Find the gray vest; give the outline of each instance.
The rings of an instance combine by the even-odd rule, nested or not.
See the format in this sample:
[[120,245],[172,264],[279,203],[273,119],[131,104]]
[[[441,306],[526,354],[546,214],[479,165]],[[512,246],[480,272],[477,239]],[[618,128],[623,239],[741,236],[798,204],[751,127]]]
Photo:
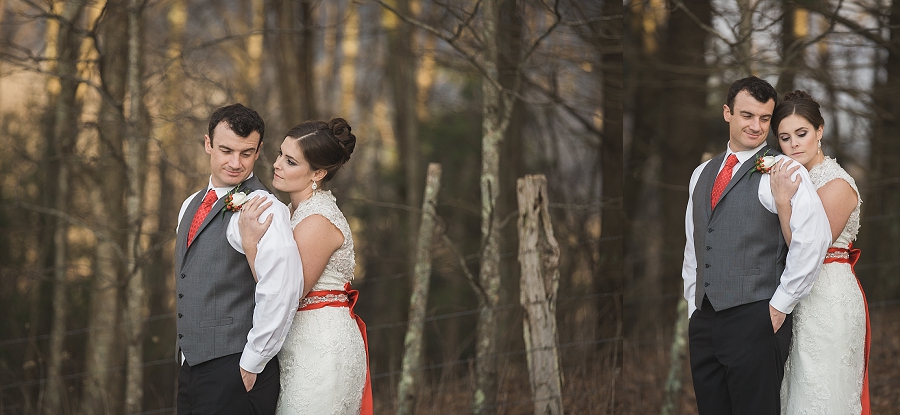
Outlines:
[[[712,187],[726,153],[722,153],[711,160],[702,171],[693,193],[694,248],[697,263],[696,296],[696,308],[701,308],[704,295],[708,297],[714,309],[719,311],[740,305],[771,298],[774,294],[785,266],[787,249],[777,215],[770,212],[759,202],[758,194],[759,182],[765,175],[758,172],[749,175],[754,166],[755,156],[742,164],[722,194],[714,211],[710,205]],[[757,155],[774,152],[766,146]]]
[[[186,209],[179,225],[175,253],[175,273],[177,304],[177,334],[176,345],[191,366],[224,356],[242,352],[247,341],[247,336],[251,328],[255,301],[255,281],[245,256],[232,248],[226,238],[226,228],[233,213],[226,210],[223,215],[224,198],[219,199],[213,206],[195,236],[191,246],[187,247],[187,234],[194,216],[205,197],[205,188],[195,196]],[[241,185],[241,191],[267,190],[255,176]]]

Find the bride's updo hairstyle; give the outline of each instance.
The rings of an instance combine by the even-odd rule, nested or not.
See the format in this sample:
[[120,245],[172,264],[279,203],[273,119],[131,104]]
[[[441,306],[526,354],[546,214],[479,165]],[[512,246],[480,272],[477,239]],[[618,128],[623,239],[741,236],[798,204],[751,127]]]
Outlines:
[[344,118],[334,118],[327,122],[316,120],[306,121],[294,127],[287,132],[286,136],[295,139],[305,159],[313,170],[326,170],[327,174],[322,181],[327,183],[350,158],[356,143],[356,138],[351,132],[351,128]]
[[806,91],[800,90],[786,93],[782,101],[780,101],[774,110],[771,122],[773,132],[777,138],[779,124],[787,117],[795,114],[806,119],[816,131],[825,123],[820,111],[820,105]]

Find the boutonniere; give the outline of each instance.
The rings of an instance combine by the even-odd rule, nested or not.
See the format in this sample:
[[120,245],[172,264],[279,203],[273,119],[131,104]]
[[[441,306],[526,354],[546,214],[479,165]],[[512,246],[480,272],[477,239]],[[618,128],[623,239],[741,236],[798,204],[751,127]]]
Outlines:
[[754,167],[750,174],[751,177],[753,172],[759,172],[763,174],[766,174],[770,172],[772,168],[776,163],[776,157],[767,155],[768,149],[763,155],[757,156],[754,163]]
[[248,193],[245,191],[240,191],[244,183],[242,182],[227,193],[224,199],[224,203],[225,205],[221,211],[222,215],[227,211],[236,212],[241,210],[243,204],[247,202],[250,198]]

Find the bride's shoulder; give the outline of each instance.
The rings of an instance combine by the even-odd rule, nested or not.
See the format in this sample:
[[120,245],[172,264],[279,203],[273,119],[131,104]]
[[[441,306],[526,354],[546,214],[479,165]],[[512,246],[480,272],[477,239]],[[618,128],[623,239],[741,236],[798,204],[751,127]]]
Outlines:
[[857,189],[854,178],[833,158],[826,156],[823,162],[813,167],[809,172],[811,177],[818,188],[835,179],[841,179],[849,183],[851,187],[855,190]]

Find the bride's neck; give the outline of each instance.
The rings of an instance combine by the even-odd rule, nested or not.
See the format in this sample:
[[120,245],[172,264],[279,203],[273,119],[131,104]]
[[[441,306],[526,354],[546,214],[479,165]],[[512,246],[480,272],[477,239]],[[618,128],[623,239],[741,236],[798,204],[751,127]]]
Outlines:
[[311,198],[315,191],[309,188],[303,190],[289,194],[289,196],[291,201],[292,211],[289,213],[293,214],[293,210],[294,210],[303,202]]
[[824,154],[820,153],[818,153],[806,164],[808,165],[804,165],[804,166],[808,172],[810,170],[814,167],[822,163],[825,159]]

